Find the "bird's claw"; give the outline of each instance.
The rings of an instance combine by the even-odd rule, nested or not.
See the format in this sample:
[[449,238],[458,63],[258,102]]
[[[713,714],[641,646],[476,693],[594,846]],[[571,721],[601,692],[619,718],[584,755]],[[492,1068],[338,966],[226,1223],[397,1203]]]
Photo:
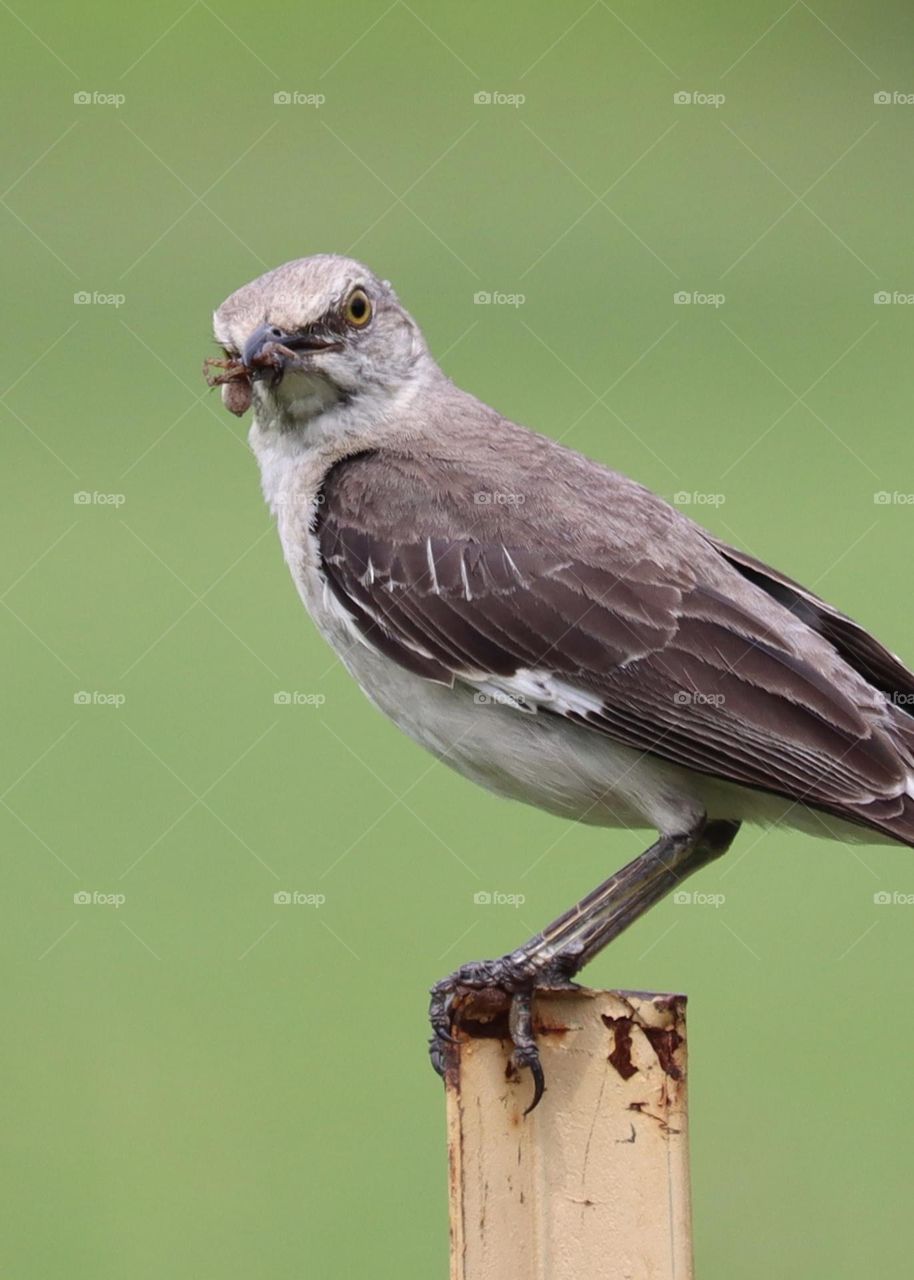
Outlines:
[[512,1064],[516,1070],[530,1069],[534,1085],[533,1099],[523,1114],[529,1114],[539,1103],[545,1090],[545,1079],[533,1029],[532,1006],[536,977],[524,970],[508,956],[498,960],[469,963],[432,987],[429,1015],[432,1031],[429,1050],[433,1068],[443,1077],[453,1059],[453,1048],[459,1041],[452,1029],[461,1024],[461,1014],[469,1023],[484,1024],[507,1014],[508,1034],[513,1045]]
[[525,1067],[530,1070],[534,1086],[533,1098],[523,1112],[524,1116],[529,1115],[538,1105],[545,1091],[545,1078],[538,1049],[535,1044],[530,1048],[515,1048],[512,1058],[513,1065],[519,1071]]

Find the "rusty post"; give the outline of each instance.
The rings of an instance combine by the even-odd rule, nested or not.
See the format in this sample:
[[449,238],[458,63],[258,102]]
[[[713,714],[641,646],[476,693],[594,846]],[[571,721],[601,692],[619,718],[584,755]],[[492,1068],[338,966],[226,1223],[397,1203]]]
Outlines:
[[692,1273],[686,1096],[685,996],[578,989],[544,992],[535,999],[535,1023],[548,1090],[536,1111],[523,1117],[532,1092],[528,1073],[514,1079],[508,1067],[509,1052],[498,1021],[473,1023],[472,1038],[459,1030],[447,1079],[447,1113],[450,1179],[451,1280],[565,1280],[651,1277],[660,1280],[690,1280]]

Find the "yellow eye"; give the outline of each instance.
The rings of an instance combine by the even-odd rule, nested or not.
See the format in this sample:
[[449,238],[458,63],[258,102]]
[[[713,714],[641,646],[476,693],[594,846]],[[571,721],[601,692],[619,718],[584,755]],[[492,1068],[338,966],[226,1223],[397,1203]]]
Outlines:
[[355,327],[364,327],[370,321],[372,314],[372,308],[370,300],[366,292],[360,288],[355,288],[347,300],[344,313],[346,322]]

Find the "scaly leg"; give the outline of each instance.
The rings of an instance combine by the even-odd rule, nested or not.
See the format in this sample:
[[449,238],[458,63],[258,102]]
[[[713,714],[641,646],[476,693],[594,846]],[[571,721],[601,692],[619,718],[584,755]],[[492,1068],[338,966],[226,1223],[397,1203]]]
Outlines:
[[740,827],[737,821],[704,821],[687,834],[660,837],[652,846],[516,950],[498,959],[465,964],[432,988],[430,1007],[431,1036],[430,1055],[435,1070],[443,1076],[448,1064],[448,1046],[453,1044],[452,1025],[460,1020],[460,1006],[476,993],[486,992],[509,1006],[509,1029],[514,1048],[513,1061],[516,1068],[529,1067],[534,1081],[534,1096],[527,1113],[540,1102],[545,1084],[532,1024],[533,994],[537,987],[568,986],[575,974],[611,941],[694,872],[726,851]]

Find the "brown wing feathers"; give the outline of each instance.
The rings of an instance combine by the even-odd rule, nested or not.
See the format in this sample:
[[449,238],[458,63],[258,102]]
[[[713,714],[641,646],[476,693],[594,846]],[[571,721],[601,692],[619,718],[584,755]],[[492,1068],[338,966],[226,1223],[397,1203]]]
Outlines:
[[[914,691],[914,676],[856,624],[756,561],[716,544],[704,544],[778,604],[756,608],[748,588],[730,593],[698,578],[688,555],[662,566],[630,549],[605,552],[597,564],[565,548],[566,538],[548,541],[516,519],[517,543],[491,540],[491,518],[471,531],[446,510],[446,500],[419,495],[421,518],[404,508],[402,493],[383,494],[387,469],[370,454],[338,465],[327,478],[316,527],[326,581],[366,635],[388,657],[427,679],[450,684],[462,678],[511,677],[520,669],[544,674],[594,695],[598,709],[584,713],[569,705],[564,714],[623,743],[701,772],[796,800],[914,841],[914,806],[903,791],[914,746],[914,720],[873,698],[871,689]],[[778,631],[779,605],[812,624],[852,667],[844,688]],[[873,684],[855,701],[856,672]],[[493,530],[509,537],[511,525]]]

